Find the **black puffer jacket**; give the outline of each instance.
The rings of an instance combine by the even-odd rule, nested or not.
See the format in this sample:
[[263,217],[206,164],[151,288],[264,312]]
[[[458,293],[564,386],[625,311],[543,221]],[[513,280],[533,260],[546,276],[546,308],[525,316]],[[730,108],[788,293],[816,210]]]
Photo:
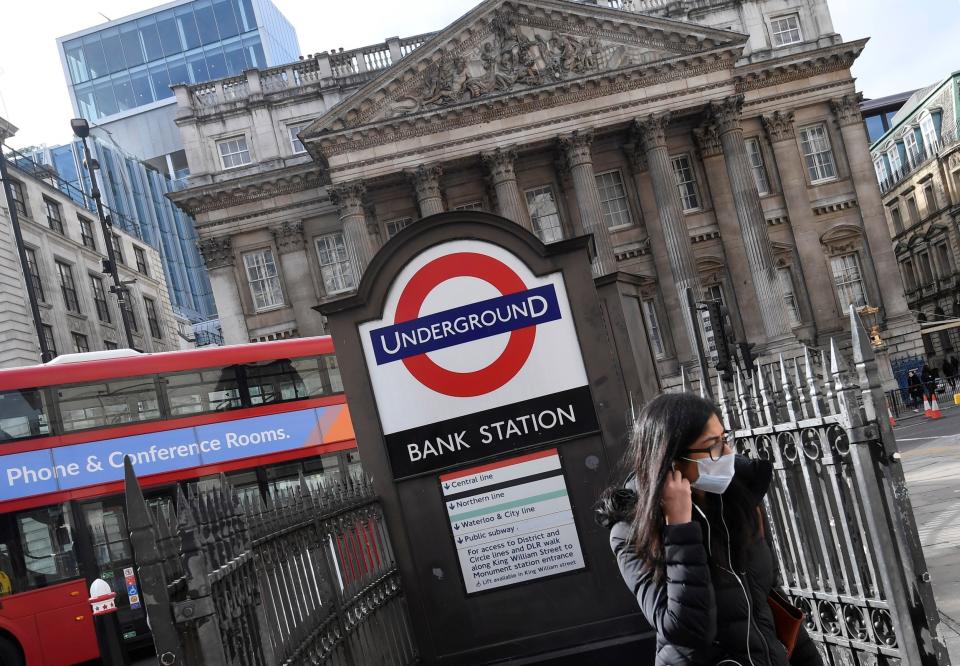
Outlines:
[[[777,638],[767,597],[776,584],[776,568],[770,548],[761,535],[745,546],[741,560],[746,564],[735,575],[728,561],[729,536],[721,520],[715,518],[716,525],[710,524],[694,510],[695,520],[690,523],[664,526],[663,533],[666,567],[665,580],[658,585],[652,571],[643,564],[629,544],[630,526],[624,519],[611,526],[610,542],[626,584],[635,595],[645,617],[657,633],[657,666],[703,665],[782,666],[822,666],[822,659],[803,628],[792,657],[788,662],[785,649]],[[737,456],[734,482],[742,485],[756,507],[769,487],[773,467],[768,463]]]

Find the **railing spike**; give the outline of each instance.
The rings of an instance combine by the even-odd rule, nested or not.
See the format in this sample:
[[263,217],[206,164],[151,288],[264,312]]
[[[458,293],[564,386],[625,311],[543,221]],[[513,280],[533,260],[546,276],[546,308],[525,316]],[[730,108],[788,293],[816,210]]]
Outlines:
[[796,390],[796,398],[801,419],[802,418],[807,418],[808,414],[807,403],[807,397],[804,390],[804,381],[800,369],[800,359],[795,357],[794,364],[794,382]]
[[792,422],[797,420],[797,410],[794,402],[794,398],[789,376],[783,354],[779,354],[779,362],[781,381],[783,386],[784,398],[788,419]]

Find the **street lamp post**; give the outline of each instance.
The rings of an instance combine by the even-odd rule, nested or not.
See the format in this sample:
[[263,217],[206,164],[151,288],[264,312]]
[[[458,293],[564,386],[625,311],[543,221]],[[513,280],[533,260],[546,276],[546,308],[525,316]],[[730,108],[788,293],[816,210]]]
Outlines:
[[87,120],[83,118],[76,118],[70,121],[73,132],[82,142],[84,157],[90,180],[90,196],[94,199],[107,253],[107,264],[104,268],[108,268],[113,281],[110,291],[116,295],[120,311],[121,319],[128,347],[135,350],[129,318],[127,299],[128,288],[120,279],[114,250],[111,221],[105,215],[100,192],[95,173],[97,166],[91,155],[87,141],[90,130]]

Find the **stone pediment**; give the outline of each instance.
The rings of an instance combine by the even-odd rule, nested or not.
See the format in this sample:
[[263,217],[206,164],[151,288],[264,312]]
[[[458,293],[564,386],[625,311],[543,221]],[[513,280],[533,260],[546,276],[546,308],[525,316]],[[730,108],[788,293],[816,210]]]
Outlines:
[[747,39],[745,35],[636,13],[559,0],[486,0],[310,125],[301,136],[316,158],[329,157],[332,153],[317,143],[329,143],[332,135],[419,122],[428,117],[461,113],[465,108],[485,104],[502,104],[532,94],[550,95],[560,88],[602,76],[617,76],[662,64],[680,77],[685,65],[700,65],[710,60],[709,54],[725,50],[732,52],[727,59],[732,63]]

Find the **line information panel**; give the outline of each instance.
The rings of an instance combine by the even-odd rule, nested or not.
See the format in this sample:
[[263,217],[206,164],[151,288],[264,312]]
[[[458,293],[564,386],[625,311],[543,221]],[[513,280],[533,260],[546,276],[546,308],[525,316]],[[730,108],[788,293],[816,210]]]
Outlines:
[[549,449],[510,459],[441,475],[440,482],[466,588],[468,594],[551,576],[584,568],[582,553],[557,449]]

